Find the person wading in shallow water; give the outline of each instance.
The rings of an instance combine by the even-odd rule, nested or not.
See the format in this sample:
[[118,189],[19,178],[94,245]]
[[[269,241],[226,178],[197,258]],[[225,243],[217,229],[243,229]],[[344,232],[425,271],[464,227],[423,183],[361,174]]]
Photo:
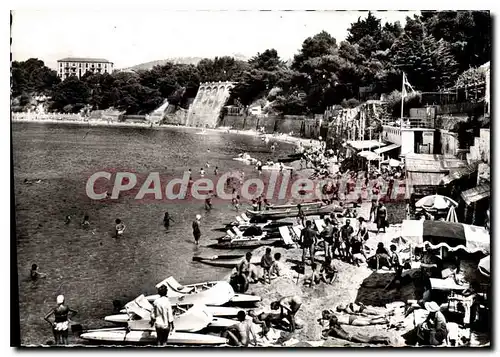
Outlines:
[[37,264],[32,264],[32,266],[30,272],[30,277],[32,281],[36,281],[40,278],[46,278],[46,274],[44,274],[38,271],[38,267]]
[[167,230],[168,229],[170,225],[170,221],[175,222],[170,216],[168,212],[165,212],[164,218],[163,220],[164,226]]
[[192,224],[194,240],[195,240],[195,244],[197,245],[199,244],[199,240],[201,236],[200,225],[201,215],[198,214]]
[[[54,308],[48,313],[46,314],[44,318],[52,326],[56,346],[61,344],[68,345],[69,314],[77,315],[77,311],[73,310],[64,304],[64,300],[65,300],[63,295],[59,295],[56,300],[58,306]],[[49,317],[54,314],[54,322],[49,321]]]

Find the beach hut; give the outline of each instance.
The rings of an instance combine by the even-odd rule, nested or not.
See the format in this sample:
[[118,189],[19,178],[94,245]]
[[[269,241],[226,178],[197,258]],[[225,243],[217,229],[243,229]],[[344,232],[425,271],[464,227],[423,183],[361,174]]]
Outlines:
[[402,226],[402,237],[411,241],[412,245],[416,247],[422,247],[427,244],[433,249],[442,248],[446,248],[450,251],[455,251],[462,249],[469,253],[481,252],[484,254],[490,254],[490,236],[487,230],[482,227],[458,223],[424,220],[426,221],[404,220]]

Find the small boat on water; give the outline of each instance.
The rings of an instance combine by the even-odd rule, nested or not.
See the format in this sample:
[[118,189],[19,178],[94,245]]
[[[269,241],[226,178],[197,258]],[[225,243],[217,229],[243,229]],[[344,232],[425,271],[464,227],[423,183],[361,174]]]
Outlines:
[[[249,216],[256,216],[258,215],[268,219],[280,219],[294,217],[298,216],[298,209],[295,205],[293,208],[283,209],[276,209],[265,211],[253,211],[248,209],[246,212]],[[302,210],[306,216],[324,214],[328,214],[334,210],[335,206],[333,205],[327,205],[321,202],[321,205],[315,206],[306,206],[302,207]]]
[[[121,343],[156,344],[157,339],[156,332],[153,328],[146,330],[130,330],[126,327],[119,327],[117,328],[111,328],[90,330],[80,335],[80,338],[86,340],[90,341],[109,342],[114,344]],[[170,333],[167,344],[170,345],[222,345],[227,343],[226,339],[219,336],[215,336],[207,334],[203,334],[180,332],[175,331]]]

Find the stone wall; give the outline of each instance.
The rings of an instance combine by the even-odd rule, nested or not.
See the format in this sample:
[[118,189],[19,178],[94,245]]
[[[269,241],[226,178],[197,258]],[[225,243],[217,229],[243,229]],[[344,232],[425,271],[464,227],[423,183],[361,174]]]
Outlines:
[[212,128],[218,125],[219,117],[222,109],[225,105],[230,95],[230,91],[234,86],[234,82],[208,82],[204,83],[201,83],[196,96],[189,110],[186,125],[198,127],[210,127]]
[[165,115],[162,122],[163,124],[176,125],[185,126],[187,122],[188,111],[184,109],[178,109],[175,113],[167,114],[165,114]]

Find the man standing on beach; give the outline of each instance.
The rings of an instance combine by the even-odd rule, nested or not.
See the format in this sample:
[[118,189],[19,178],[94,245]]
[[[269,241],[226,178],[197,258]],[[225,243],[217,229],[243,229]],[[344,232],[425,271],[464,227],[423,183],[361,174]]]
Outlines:
[[169,300],[166,295],[168,290],[165,285],[161,285],[158,289],[158,293],[161,297],[154,301],[151,316],[150,324],[155,327],[157,335],[157,344],[161,346],[166,345],[168,340],[169,335],[174,329],[174,318],[172,308]]
[[197,245],[199,244],[199,240],[201,236],[200,225],[201,215],[197,214],[195,219],[192,224],[193,231],[193,235],[195,240],[195,244]]
[[312,223],[309,219],[306,223],[306,227],[301,231],[301,235],[300,240],[303,251],[302,258],[302,262],[305,268],[305,258],[307,250],[309,250],[310,256],[311,264],[314,263],[314,255],[315,245],[317,240],[317,236],[316,232],[312,228]]

